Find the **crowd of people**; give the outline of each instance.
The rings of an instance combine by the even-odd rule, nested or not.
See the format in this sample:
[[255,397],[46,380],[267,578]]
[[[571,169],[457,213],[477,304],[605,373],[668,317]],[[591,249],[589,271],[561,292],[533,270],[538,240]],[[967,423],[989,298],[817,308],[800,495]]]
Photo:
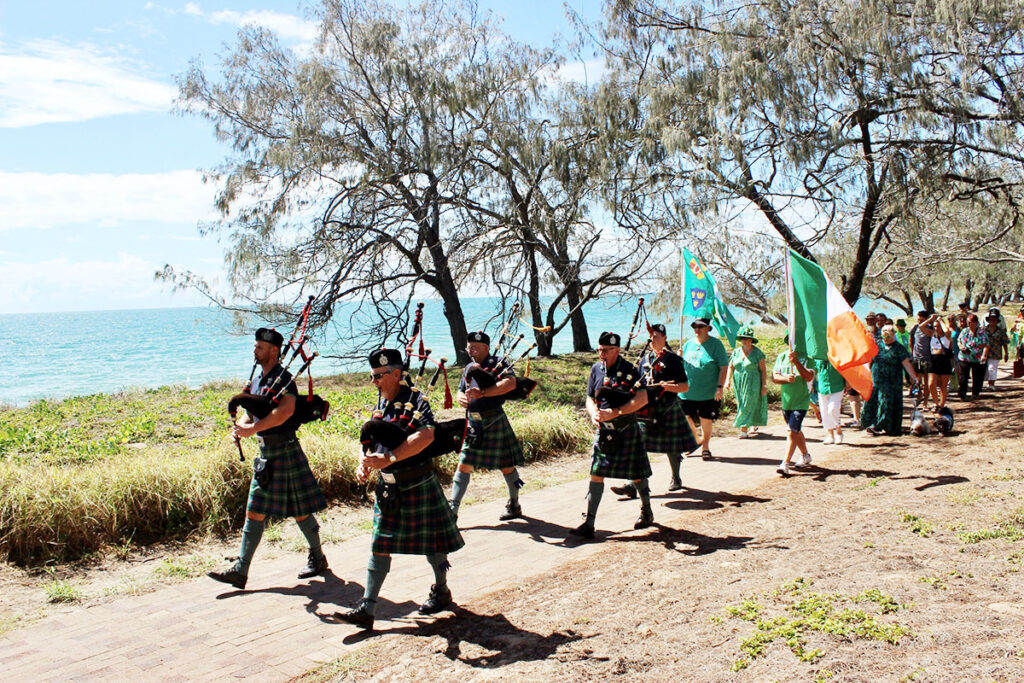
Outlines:
[[[804,358],[790,348],[779,352],[770,367],[751,326],[740,327],[732,354],[712,332],[710,318],[696,318],[691,325],[693,335],[676,354],[668,343],[664,325],[648,325],[650,343],[634,366],[622,351],[620,334],[603,331],[586,387],[586,412],[595,430],[586,507],[581,524],[568,533],[583,539],[593,539],[606,478],[627,481],[612,492],[641,501],[636,529],[654,525],[648,452],[666,453],[670,470],[669,492],[683,488],[680,466],[685,455],[699,451],[703,460],[715,460],[710,447],[714,422],[720,418],[725,387],[730,386],[737,402],[734,423],[741,439],[756,439],[768,420],[768,381],[778,384],[788,440],[777,473],[788,477],[792,469],[813,466],[803,427],[809,412],[821,422],[824,445],[843,445],[845,426],[875,435],[902,436],[905,391],[914,402],[910,433],[952,432],[953,413],[947,402],[952,385],[963,402],[979,397],[985,381],[994,390],[1000,361],[1008,361],[1011,345],[1024,371],[1024,306],[1011,327],[996,307],[989,308],[983,322],[963,304],[960,313],[945,316],[921,310],[913,327],[872,312],[863,320],[879,349],[871,364],[873,391],[865,402],[827,360]],[[426,397],[413,384],[400,350],[382,348],[369,355],[370,378],[380,395],[372,419],[402,429],[402,443],[387,445],[377,436],[365,440],[356,479],[376,482],[371,550],[363,598],[351,609],[334,615],[340,621],[372,629],[378,596],[395,554],[424,555],[434,574],[434,583],[419,612],[430,615],[450,607],[453,599],[447,585],[448,555],[465,545],[457,525],[459,509],[475,469],[498,469],[504,477],[509,496],[501,521],[522,517],[519,469],[524,454],[502,405],[518,386],[511,362],[492,354],[488,335],[481,331],[471,334],[466,348],[473,362],[462,373],[457,398],[466,420],[450,496],[446,496],[437,478],[430,449],[439,428]],[[262,328],[256,332],[254,356],[260,371],[248,388],[253,396],[282,384],[284,396],[265,417],[239,416],[231,434],[236,439],[256,435],[261,451],[254,465],[238,559],[228,569],[210,572],[209,577],[240,589],[246,586],[250,566],[268,516],[293,517],[309,544],[309,558],[297,577],[308,578],[328,571],[314,514],[327,506],[289,419],[295,408],[297,390],[291,376],[279,363],[283,338],[274,330]],[[843,398],[850,402],[854,420],[842,425]],[[494,381],[483,382],[478,371],[486,367]]]

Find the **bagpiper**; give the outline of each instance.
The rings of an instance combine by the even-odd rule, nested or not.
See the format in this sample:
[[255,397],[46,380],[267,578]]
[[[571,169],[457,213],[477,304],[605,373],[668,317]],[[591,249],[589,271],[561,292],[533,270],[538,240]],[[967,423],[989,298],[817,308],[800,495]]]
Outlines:
[[377,485],[374,505],[371,553],[363,598],[355,608],[334,614],[336,618],[368,630],[373,628],[376,604],[381,587],[390,569],[393,554],[425,555],[434,573],[434,581],[427,599],[418,610],[423,614],[433,614],[448,608],[453,599],[447,584],[448,554],[463,547],[464,542],[436,475],[431,456],[426,450],[434,440],[434,416],[424,395],[403,381],[403,363],[400,351],[384,348],[370,354],[371,381],[380,391],[373,420],[405,431],[401,443],[388,448],[378,436],[372,436],[364,445],[364,452],[356,474],[359,482],[365,482],[376,471]]

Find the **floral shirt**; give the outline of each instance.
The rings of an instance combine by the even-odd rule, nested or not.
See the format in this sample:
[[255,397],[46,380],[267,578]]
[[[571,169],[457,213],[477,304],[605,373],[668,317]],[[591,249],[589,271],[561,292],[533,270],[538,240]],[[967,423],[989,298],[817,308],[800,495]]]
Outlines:
[[989,339],[990,351],[991,358],[997,358],[1002,357],[1004,350],[1009,343],[1009,339],[1007,334],[1002,328],[996,327],[995,331],[988,329],[984,330]]
[[959,351],[958,357],[961,362],[976,363],[980,362],[985,349],[989,343],[989,339],[987,333],[980,328],[977,332],[973,332],[969,329],[962,330],[957,339],[957,343]]

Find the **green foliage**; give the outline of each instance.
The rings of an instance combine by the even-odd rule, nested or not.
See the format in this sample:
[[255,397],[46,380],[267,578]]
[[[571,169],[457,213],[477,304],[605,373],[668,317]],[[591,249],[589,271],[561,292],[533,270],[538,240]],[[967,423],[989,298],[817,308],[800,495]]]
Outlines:
[[[730,616],[755,624],[756,633],[740,642],[741,655],[733,664],[730,670],[737,671],[747,668],[756,659],[763,656],[774,641],[782,641],[801,661],[812,662],[824,656],[824,650],[807,648],[807,635],[811,632],[818,632],[846,640],[857,639],[882,641],[895,645],[905,636],[910,635],[910,630],[901,624],[879,621],[878,616],[891,614],[907,607],[876,589],[868,589],[857,595],[827,594],[810,591],[811,581],[799,578],[763,596],[771,605],[761,605],[754,596],[746,598],[738,605],[727,606],[725,610]],[[868,603],[876,605],[877,614],[872,614],[853,605]],[[772,616],[768,610],[784,612]]]
[[923,537],[929,536],[933,530],[934,524],[919,516],[904,512],[901,517],[902,521],[909,524],[911,531]]
[[969,544],[975,544],[985,540],[1004,539],[1013,542],[1024,540],[1024,507],[1016,510],[997,523],[995,527],[986,528],[974,531],[957,533],[957,537],[963,542]]

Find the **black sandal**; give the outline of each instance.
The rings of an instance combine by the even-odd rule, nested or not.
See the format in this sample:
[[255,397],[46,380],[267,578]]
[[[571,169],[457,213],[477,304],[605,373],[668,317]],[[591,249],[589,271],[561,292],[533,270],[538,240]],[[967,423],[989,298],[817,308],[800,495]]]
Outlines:
[[703,461],[710,461],[714,459],[710,450],[703,450],[701,456]]

